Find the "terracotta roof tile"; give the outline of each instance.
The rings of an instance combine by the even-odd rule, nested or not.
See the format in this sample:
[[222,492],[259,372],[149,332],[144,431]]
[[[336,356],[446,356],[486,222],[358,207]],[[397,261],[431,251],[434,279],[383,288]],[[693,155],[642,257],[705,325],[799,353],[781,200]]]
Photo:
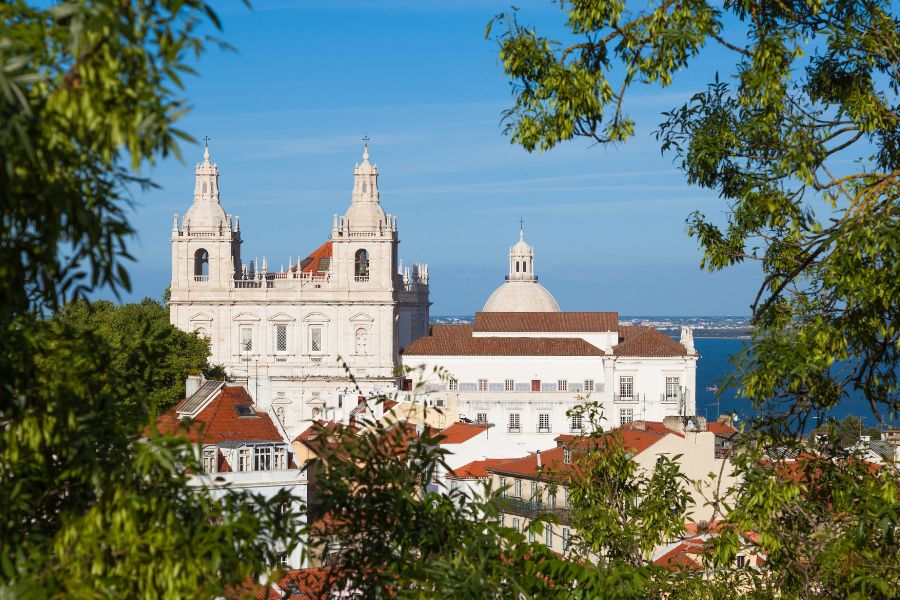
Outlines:
[[421,337],[402,351],[405,356],[576,356],[602,356],[605,352],[579,338],[476,337],[447,336],[449,337]]
[[330,270],[330,265],[333,253],[332,242],[328,241],[323,244],[297,265],[291,266],[291,271],[295,273],[299,265],[302,273],[324,273]]
[[515,459],[505,458],[495,458],[493,459],[488,459],[472,461],[447,473],[447,477],[453,479],[462,479],[485,478],[491,476],[487,469],[489,467],[494,467]]
[[474,325],[470,324],[435,324],[430,326],[430,335],[436,337],[451,337],[456,336],[471,337]]
[[483,425],[457,422],[439,432],[440,444],[459,444],[475,437],[488,429],[491,425]]
[[337,573],[331,571],[329,567],[295,569],[287,570],[279,580],[274,585],[264,585],[251,578],[247,580],[242,584],[229,589],[227,594],[227,598],[255,598],[259,600],[289,600],[305,598],[321,598],[326,597],[326,586],[335,584],[337,580]]
[[658,565],[670,570],[677,571],[686,570],[695,571],[702,570],[702,566],[698,560],[699,556],[704,552],[704,544],[701,540],[693,539],[688,539],[673,548],[654,561],[654,564]]
[[475,316],[474,332],[573,332],[578,333],[616,331],[618,327],[618,312],[478,312]]
[[650,327],[626,327],[624,337],[620,331],[620,343],[613,347],[613,354],[620,356],[651,357],[663,357],[684,356],[688,354],[685,347],[668,336]]
[[[171,409],[157,419],[157,429],[161,434],[174,435],[184,435],[194,443],[215,444],[225,441],[261,441],[284,442],[283,438],[267,413],[252,411],[252,398],[243,387],[226,385],[193,420],[186,425],[184,421],[179,420],[175,408]],[[237,406],[250,406],[252,416],[239,416]]]
[[726,423],[716,422],[707,423],[707,430],[714,433],[718,435],[729,435],[737,432],[738,430],[732,426]]

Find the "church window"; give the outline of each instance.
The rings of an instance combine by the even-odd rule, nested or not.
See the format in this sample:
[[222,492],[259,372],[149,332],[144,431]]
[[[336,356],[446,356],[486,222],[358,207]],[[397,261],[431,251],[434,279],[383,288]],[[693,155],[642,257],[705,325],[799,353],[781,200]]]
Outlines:
[[321,352],[323,347],[322,342],[322,327],[314,326],[310,327],[309,344],[310,352]]
[[252,328],[249,326],[242,326],[240,329],[240,347],[242,352],[251,352],[253,349],[253,341]]
[[593,379],[589,379],[584,381],[584,391],[587,392],[593,392],[594,390],[594,381]]
[[538,420],[538,431],[546,433],[550,431],[550,420],[549,413],[540,413]]
[[620,409],[619,413],[620,417],[620,425],[624,425],[633,422],[633,409],[627,408],[629,409]]
[[508,421],[508,431],[512,433],[520,433],[520,413],[510,413]]
[[477,384],[477,391],[488,391],[489,387],[489,384],[487,379],[478,379]]
[[633,376],[624,376],[619,378],[620,395],[621,399],[626,400],[631,400],[633,396]]
[[275,332],[276,352],[287,352],[287,345],[288,337],[286,324],[275,324]]
[[666,401],[676,401],[680,394],[680,377],[666,377]]
[[201,248],[195,252],[194,261],[194,273],[195,281],[207,281],[209,276],[209,256],[207,251]]
[[505,382],[505,391],[509,392],[510,391],[514,391],[515,389],[515,384],[514,380],[510,379],[506,379]]
[[368,252],[364,249],[359,249],[355,255],[355,262],[354,273],[356,281],[368,281],[369,275],[369,257]]
[[450,378],[449,380],[448,378],[448,390],[451,391],[458,391],[459,383],[458,385],[458,380],[454,378]]
[[204,473],[215,473],[217,470],[217,450],[214,446],[213,448],[205,448],[203,451],[203,461],[202,468]]
[[355,349],[357,355],[368,355],[368,333],[365,328],[357,328],[355,335]]
[[568,390],[568,381],[566,380],[558,380],[557,390],[563,392],[564,392]]

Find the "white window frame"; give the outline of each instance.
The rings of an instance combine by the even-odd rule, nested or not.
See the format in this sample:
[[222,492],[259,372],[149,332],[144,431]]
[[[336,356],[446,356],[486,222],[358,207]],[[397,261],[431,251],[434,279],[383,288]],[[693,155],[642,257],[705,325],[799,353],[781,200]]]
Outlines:
[[254,334],[254,329],[252,325],[239,325],[238,331],[239,333],[239,348],[240,354],[250,354],[254,352],[255,345]]
[[619,394],[621,399],[634,399],[634,376],[619,376]]
[[216,447],[203,448],[202,467],[203,473],[210,474],[217,472],[217,464],[218,452]]
[[585,379],[583,385],[583,391],[587,392],[591,392],[595,391],[594,388],[594,380],[592,379]]
[[509,490],[507,487],[507,477],[499,477],[499,482],[500,494],[502,498],[508,497]]
[[568,391],[568,380],[564,379],[560,379],[557,383],[557,391],[561,392],[565,392]]
[[569,546],[570,540],[570,533],[568,527],[562,527],[562,548],[563,552],[567,551]]
[[517,517],[513,517],[512,520],[512,527],[514,531],[519,532],[520,530],[520,519]]
[[514,482],[514,496],[518,499],[522,499],[522,480],[517,478]]
[[570,421],[570,430],[574,432],[577,431],[582,431],[583,427],[583,416],[581,413],[571,414]]
[[551,524],[547,523],[545,526],[545,544],[548,548],[552,549],[553,545],[553,529]]
[[550,413],[538,413],[538,433],[547,433],[551,432],[550,419]]
[[480,425],[485,425],[488,423],[487,414],[482,412],[481,413],[477,413],[476,418],[476,423]]
[[258,445],[253,448],[253,471],[267,471],[272,470],[273,462],[274,447],[269,445]]
[[630,423],[634,421],[634,409],[630,408],[621,408],[619,411],[619,415],[620,425],[624,425]]
[[481,392],[485,392],[489,390],[489,383],[488,379],[482,378],[477,379],[477,391]]
[[458,382],[458,380],[454,378],[449,378],[447,383],[448,385],[448,391],[458,391],[459,387]]
[[666,400],[672,402],[677,401],[680,394],[680,376],[668,376],[665,378],[666,384],[666,392],[665,396]]
[[510,392],[515,391],[515,381],[512,379],[506,379],[504,383],[504,387],[506,392]]
[[238,470],[242,472],[253,471],[253,448],[249,446],[245,446],[238,449]]
[[517,433],[521,432],[521,416],[519,412],[509,413],[508,420],[508,431],[511,433]]

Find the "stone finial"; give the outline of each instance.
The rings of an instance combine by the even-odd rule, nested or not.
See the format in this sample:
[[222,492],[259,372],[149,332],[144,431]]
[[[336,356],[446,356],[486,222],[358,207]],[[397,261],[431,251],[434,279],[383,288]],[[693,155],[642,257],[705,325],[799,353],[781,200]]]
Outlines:
[[680,343],[685,347],[687,354],[695,354],[696,350],[694,344],[692,327],[686,325],[682,325],[681,330]]

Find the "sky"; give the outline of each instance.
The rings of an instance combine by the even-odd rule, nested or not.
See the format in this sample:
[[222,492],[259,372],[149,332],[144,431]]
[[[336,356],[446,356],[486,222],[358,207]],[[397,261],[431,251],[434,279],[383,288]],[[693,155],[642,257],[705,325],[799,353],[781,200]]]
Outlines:
[[[625,108],[638,122],[636,137],[617,147],[601,147],[579,138],[546,152],[529,154],[502,133],[501,115],[512,103],[510,84],[501,71],[496,42],[485,39],[485,26],[495,14],[509,9],[509,2],[463,0],[420,2],[390,0],[321,2],[257,0],[250,10],[238,2],[214,3],[224,26],[220,35],[236,50],[210,49],[196,64],[198,76],[187,78],[184,92],[193,109],[178,125],[198,140],[209,135],[211,159],[219,165],[221,202],[227,212],[241,217],[244,262],[266,256],[271,270],[310,253],[329,237],[333,216],[349,207],[354,163],[361,161],[363,135],[368,135],[371,160],[379,166],[381,201],[386,211],[397,216],[403,263],[422,262],[430,264],[432,315],[459,315],[477,312],[508,271],[507,250],[518,238],[519,218],[524,219],[525,238],[535,249],[535,271],[564,311],[616,311],[624,315],[747,315],[761,277],[753,264],[714,273],[701,271],[698,243],[687,235],[685,220],[695,209],[723,223],[727,206],[713,193],[688,186],[669,155],[662,156],[653,135],[663,112],[679,105],[705,86],[730,57],[715,48],[706,52],[668,88],[636,87]],[[126,300],[161,296],[171,277],[170,233],[173,213],[183,214],[192,202],[194,164],[202,159],[202,145],[183,144],[184,162],[167,158],[146,173],[160,188],[135,194],[132,289]],[[549,32],[558,31],[565,21],[558,5],[547,0],[519,2],[519,21]]]

